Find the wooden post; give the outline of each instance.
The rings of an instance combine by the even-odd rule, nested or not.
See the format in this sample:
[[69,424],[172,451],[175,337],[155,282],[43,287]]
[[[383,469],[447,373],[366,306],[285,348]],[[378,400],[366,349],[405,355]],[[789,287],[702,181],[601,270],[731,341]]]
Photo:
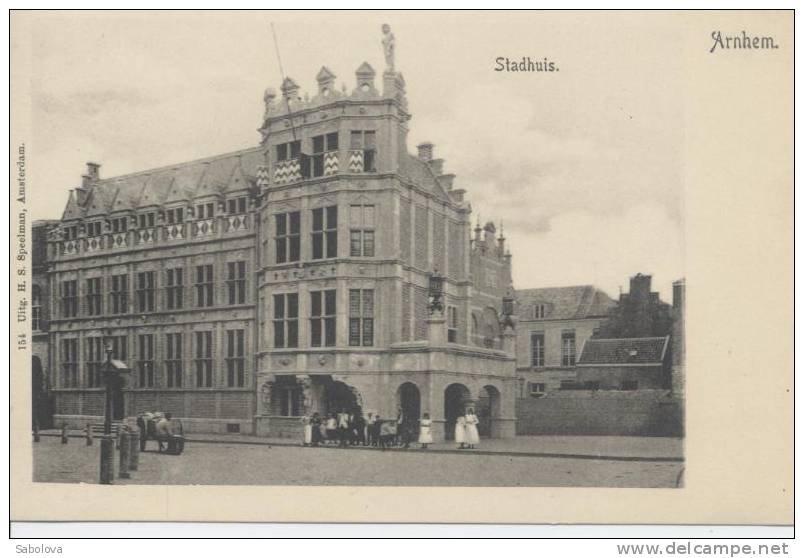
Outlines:
[[67,427],[66,423],[62,423],[61,434],[61,444],[68,444]]

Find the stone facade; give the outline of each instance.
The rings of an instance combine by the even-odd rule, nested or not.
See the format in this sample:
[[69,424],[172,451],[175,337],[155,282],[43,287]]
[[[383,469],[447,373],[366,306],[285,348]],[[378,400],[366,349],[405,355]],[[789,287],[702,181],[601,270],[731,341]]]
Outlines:
[[[97,380],[99,339],[115,338],[115,357],[127,362],[132,372],[117,404],[118,412],[130,416],[145,410],[168,411],[181,418],[187,431],[253,432],[271,436],[297,436],[302,413],[329,413],[348,407],[394,419],[400,406],[408,416],[430,413],[437,437],[449,432],[456,415],[469,406],[477,407],[486,435],[514,436],[516,385],[513,330],[501,327],[502,295],[511,291],[511,258],[491,225],[483,242],[470,239],[471,207],[426,143],[415,156],[408,153],[406,138],[410,119],[402,74],[386,70],[377,88],[374,70],[366,62],[357,69],[355,89],[337,91],[332,70],[321,68],[316,95],[304,99],[290,77],[281,85],[282,102],[267,89],[260,145],[243,151],[110,179],[100,179],[99,166],[90,163],[82,186],[72,191],[65,214],[49,239],[49,303],[55,311],[50,330],[51,378],[59,420],[97,420],[102,410],[103,387]],[[443,277],[443,309],[429,297],[429,279],[434,273]]]
[[576,362],[586,341],[590,339],[612,311],[616,303],[601,291],[589,285],[565,287],[517,290],[516,295],[518,308],[517,345],[517,373],[519,381],[519,398],[540,398],[569,384],[574,384],[577,380]]

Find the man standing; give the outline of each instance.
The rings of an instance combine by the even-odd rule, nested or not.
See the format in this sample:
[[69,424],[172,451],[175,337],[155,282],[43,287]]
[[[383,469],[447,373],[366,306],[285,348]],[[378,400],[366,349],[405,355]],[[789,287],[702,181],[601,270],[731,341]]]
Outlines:
[[341,409],[341,412],[337,415],[337,420],[339,439],[339,445],[344,448],[348,446],[349,428],[349,415],[345,409]]
[[170,438],[172,437],[172,433],[170,421],[172,418],[172,413],[167,413],[156,423],[156,435],[159,446],[159,452],[163,452],[164,448],[163,443],[169,443]]

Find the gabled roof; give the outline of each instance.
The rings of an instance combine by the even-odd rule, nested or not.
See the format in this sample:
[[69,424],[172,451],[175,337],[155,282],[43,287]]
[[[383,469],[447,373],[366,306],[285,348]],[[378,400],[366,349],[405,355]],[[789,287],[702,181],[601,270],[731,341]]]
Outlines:
[[519,307],[518,312],[520,321],[527,321],[531,319],[529,309],[536,305],[544,305],[546,313],[543,319],[577,319],[607,316],[616,305],[616,302],[603,292],[591,285],[528,289],[517,289],[515,295]]
[[399,159],[399,174],[430,192],[447,201],[452,201],[444,188],[440,184],[433,171],[427,163],[409,154],[407,154]]
[[87,203],[83,206],[78,203],[76,191],[71,192],[61,220],[79,219],[89,216],[104,215],[110,212],[141,208],[173,202],[188,201],[207,195],[218,195],[228,191],[245,189],[250,186],[250,182],[257,174],[257,168],[264,163],[264,148],[257,147],[249,149],[165,167],[100,180],[87,187]]
[[578,366],[642,365],[661,365],[664,360],[670,336],[660,337],[633,338],[627,339],[590,339],[585,342],[581,355],[577,362]]

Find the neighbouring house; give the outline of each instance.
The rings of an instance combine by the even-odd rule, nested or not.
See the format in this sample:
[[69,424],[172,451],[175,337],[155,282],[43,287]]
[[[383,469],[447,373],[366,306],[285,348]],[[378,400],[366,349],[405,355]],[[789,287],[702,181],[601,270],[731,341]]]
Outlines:
[[607,294],[591,285],[516,290],[518,323],[517,328],[517,373],[520,384],[519,398],[540,397],[549,392],[575,383],[577,356],[587,341],[615,309],[616,303]]

